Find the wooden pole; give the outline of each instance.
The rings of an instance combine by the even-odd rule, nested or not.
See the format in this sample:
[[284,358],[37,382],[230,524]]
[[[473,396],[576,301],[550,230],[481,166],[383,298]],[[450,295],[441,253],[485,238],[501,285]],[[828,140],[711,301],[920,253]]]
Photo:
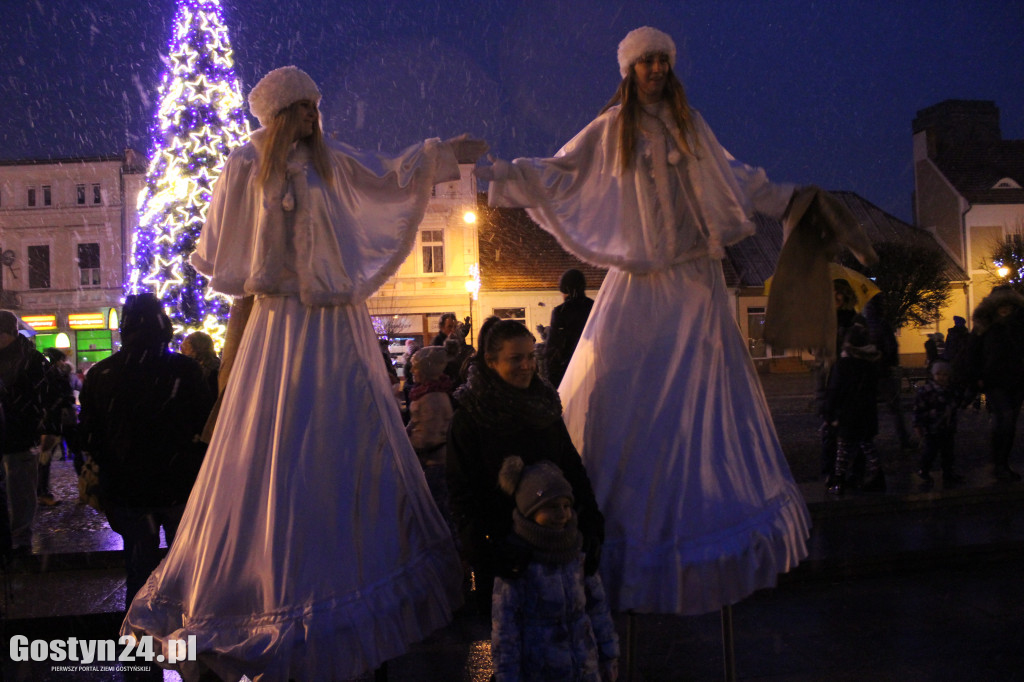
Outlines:
[[636,668],[636,656],[637,626],[635,613],[631,610],[627,612],[625,661],[626,667],[626,682],[639,682],[639,677]]
[[736,676],[734,642],[733,623],[731,605],[724,605],[721,610],[722,634],[724,669],[724,679],[728,682],[735,682]]

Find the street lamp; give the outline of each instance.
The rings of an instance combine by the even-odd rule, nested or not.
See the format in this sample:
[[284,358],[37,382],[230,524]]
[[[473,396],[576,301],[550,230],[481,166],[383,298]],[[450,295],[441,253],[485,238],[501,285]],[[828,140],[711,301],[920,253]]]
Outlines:
[[469,266],[469,272],[470,278],[465,283],[465,287],[469,295],[470,332],[470,345],[473,345],[473,324],[472,320],[473,312],[473,301],[477,299],[481,285],[479,267],[478,263],[474,263]]
[[1007,266],[1002,266],[997,269],[997,273],[1000,278],[1005,278],[1010,274],[1010,270]]

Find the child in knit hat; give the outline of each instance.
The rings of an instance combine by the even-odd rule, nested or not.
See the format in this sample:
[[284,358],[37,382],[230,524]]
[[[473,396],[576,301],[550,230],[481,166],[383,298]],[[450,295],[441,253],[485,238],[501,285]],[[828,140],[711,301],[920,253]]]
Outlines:
[[430,490],[435,502],[448,524],[452,527],[445,470],[447,434],[453,414],[453,407],[450,395],[452,388],[451,382],[444,372],[448,359],[445,349],[440,346],[428,346],[414,352],[410,360],[412,378],[414,383],[409,394],[409,422],[406,429],[424,472]]
[[504,461],[499,477],[499,487],[515,499],[512,541],[528,549],[531,561],[516,579],[495,578],[492,600],[492,655],[496,682],[541,682],[558,679],[592,682],[614,682],[618,675],[619,644],[602,583],[598,574],[584,577],[582,541],[573,507],[572,487],[555,464],[544,459],[525,468],[522,458],[513,455]]
[[961,398],[959,392],[951,383],[951,367],[945,360],[936,360],[930,367],[931,379],[918,388],[915,398],[913,423],[921,444],[921,459],[918,473],[923,491],[931,489],[933,483],[930,471],[936,457],[940,459],[944,488],[951,488],[963,483],[965,479],[954,471],[954,459],[957,412]]

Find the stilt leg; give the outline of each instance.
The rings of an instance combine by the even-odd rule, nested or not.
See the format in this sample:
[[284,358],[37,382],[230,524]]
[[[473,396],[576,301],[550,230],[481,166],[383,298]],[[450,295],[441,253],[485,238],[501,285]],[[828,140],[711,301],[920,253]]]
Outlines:
[[639,676],[637,671],[636,662],[637,625],[634,611],[627,611],[626,638],[625,663],[626,673],[626,682],[639,682]]
[[726,605],[721,610],[722,634],[724,669],[724,679],[728,682],[735,682],[736,678],[733,625],[731,605]]

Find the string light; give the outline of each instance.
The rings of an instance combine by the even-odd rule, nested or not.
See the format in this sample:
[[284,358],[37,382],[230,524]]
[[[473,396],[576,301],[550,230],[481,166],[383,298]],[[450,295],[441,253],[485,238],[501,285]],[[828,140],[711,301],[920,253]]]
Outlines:
[[172,41],[168,51],[169,66],[158,89],[159,100],[145,187],[139,197],[139,226],[132,238],[129,278],[124,289],[127,294],[154,292],[161,300],[173,324],[177,342],[195,330],[211,334],[218,348],[222,346],[231,299],[210,290],[205,279],[186,262],[205,221],[212,188],[230,151],[248,141],[250,131],[240,85],[234,73],[233,55],[219,0],[179,0]]

